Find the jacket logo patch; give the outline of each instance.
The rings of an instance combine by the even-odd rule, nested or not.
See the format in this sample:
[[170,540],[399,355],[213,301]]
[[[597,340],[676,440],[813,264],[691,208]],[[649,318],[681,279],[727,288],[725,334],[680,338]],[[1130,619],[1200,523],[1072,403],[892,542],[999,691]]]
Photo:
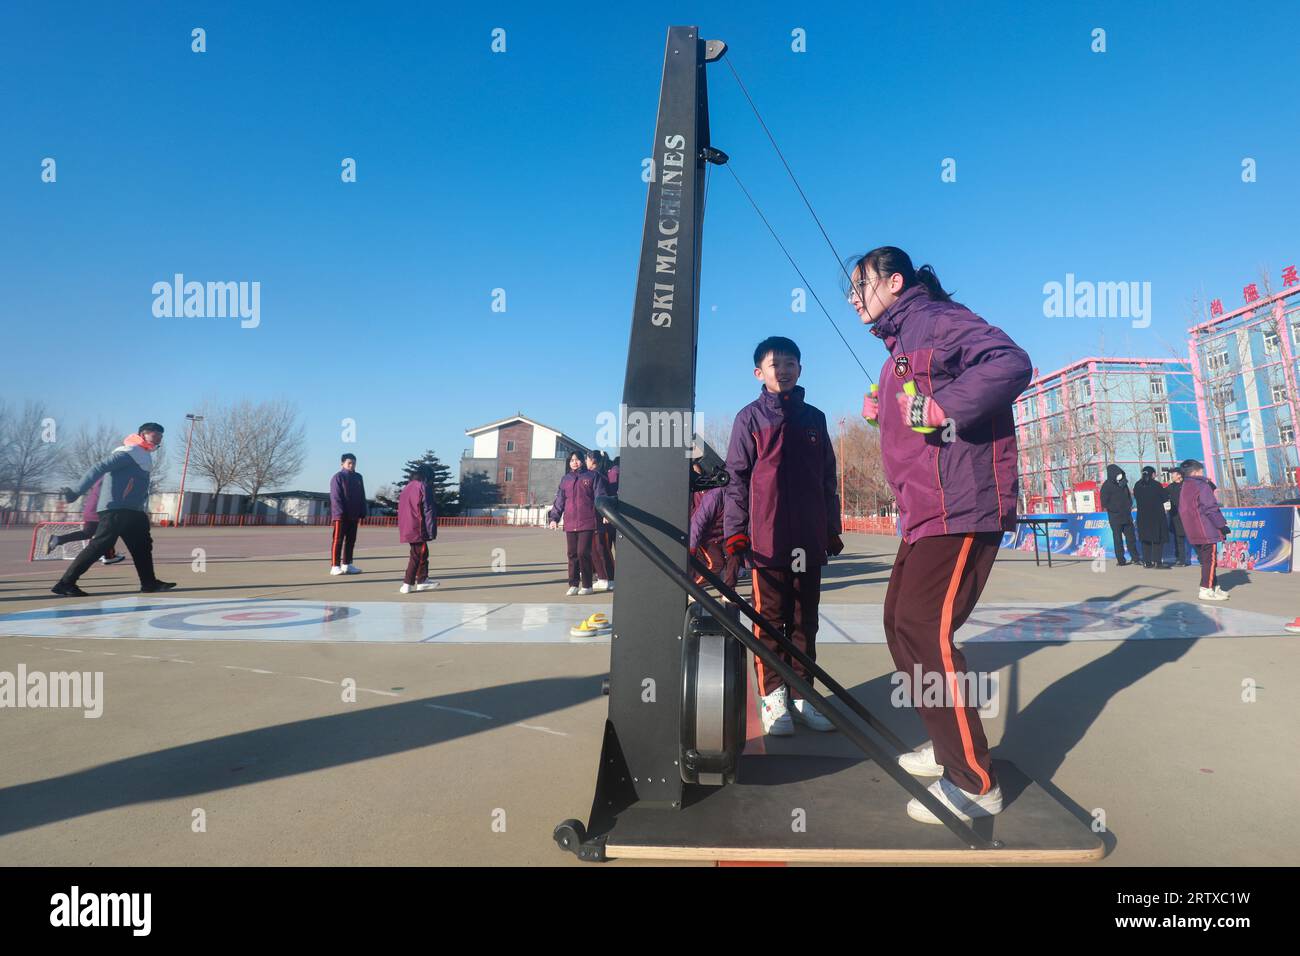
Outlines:
[[909,372],[910,366],[910,361],[906,355],[900,355],[895,358],[894,363],[894,369],[895,375],[899,378],[905,378]]
[[818,435],[816,429],[811,428],[806,430],[807,437],[810,444],[816,445],[818,442]]

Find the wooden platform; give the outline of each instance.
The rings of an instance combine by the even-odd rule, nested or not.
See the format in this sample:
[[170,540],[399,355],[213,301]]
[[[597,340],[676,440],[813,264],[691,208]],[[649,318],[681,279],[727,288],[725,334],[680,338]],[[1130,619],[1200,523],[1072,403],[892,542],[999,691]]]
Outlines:
[[[917,823],[906,815],[907,793],[870,760],[838,756],[769,753],[742,757],[738,783],[720,788],[695,788],[681,810],[649,809],[635,805],[619,814],[607,834],[605,852],[611,858],[699,861],[749,861],[848,863],[1081,863],[1101,859],[1105,844],[1086,823],[1006,761],[994,761],[1004,799],[1004,811],[996,817],[975,823],[977,834],[1004,843],[1001,849],[971,850],[944,826]],[[803,811],[804,833],[794,830],[798,810]]]

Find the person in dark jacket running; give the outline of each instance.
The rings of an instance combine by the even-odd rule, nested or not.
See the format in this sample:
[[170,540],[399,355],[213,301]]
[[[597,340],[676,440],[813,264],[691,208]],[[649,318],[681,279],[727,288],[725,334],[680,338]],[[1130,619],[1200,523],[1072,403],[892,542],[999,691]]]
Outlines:
[[566,537],[568,564],[568,589],[565,596],[593,594],[593,539],[599,518],[594,505],[595,498],[606,494],[606,482],[600,473],[586,470],[583,455],[574,451],[568,458],[569,472],[562,478],[549,516],[548,527],[555,530],[563,518]]
[[[725,553],[738,560],[747,553],[752,571],[754,608],[776,628],[782,630],[799,650],[815,661],[822,565],[843,550],[834,452],[823,412],[804,402],[804,389],[796,384],[802,371],[800,350],[789,338],[774,336],[761,341],[754,352],[754,375],[761,383],[760,396],[740,411],[734,420],[726,463],[730,481],[723,489],[723,532]],[[815,731],[832,731],[836,727],[808,701],[792,695],[782,678],[756,657],[763,730],[770,735],[792,735],[794,719]],[[786,655],[786,662],[810,685],[813,679],[801,662]],[[754,625],[755,637],[776,653],[781,653],[773,640]]]
[[[899,759],[900,766],[916,775],[940,777],[928,791],[965,821],[1000,813],[1003,800],[976,705],[962,688],[968,684],[965,660],[953,636],[971,614],[988,579],[1004,533],[1017,527],[1018,474],[1013,402],[1032,380],[1031,359],[1008,335],[950,298],[930,266],[915,269],[909,255],[895,247],[881,247],[858,259],[851,276],[850,303],[890,352],[879,377],[879,392],[864,404],[864,418],[878,420],[884,472],[897,500],[902,540],[894,561],[884,605],[884,626],[890,653],[933,744]],[[921,692],[925,683],[936,683],[931,675],[940,675],[946,699],[937,707]],[[942,822],[915,799],[906,805],[909,817],[932,825]]]
[[[77,541],[88,541],[93,539],[99,523],[97,508],[100,491],[104,479],[100,477],[85,496],[82,513],[83,523],[81,530],[60,535],[52,535],[47,544],[46,554],[63,545]],[[119,563],[125,560],[125,556],[116,554],[115,546],[110,545],[109,549],[99,560],[102,564],[109,565]]]
[[120,536],[132,557],[142,592],[151,593],[175,588],[176,583],[158,580],[154,571],[148,505],[153,452],[163,441],[163,426],[147,421],[136,433],[125,438],[122,446],[90,470],[77,487],[61,489],[64,499],[70,503],[85,494],[100,478],[104,479],[97,505],[98,526],[95,535],[51,590],[60,596],[87,596],[77,585],[78,578],[99,558],[106,555]]
[[409,545],[410,551],[407,567],[400,594],[437,589],[439,582],[429,580],[429,559],[428,542],[437,538],[437,513],[434,488],[432,484],[433,470],[430,465],[420,465],[402,490],[398,501],[397,516],[400,541]]
[[1116,464],[1107,465],[1107,480],[1101,485],[1100,500],[1103,509],[1107,512],[1113,536],[1115,556],[1119,566],[1129,565],[1130,561],[1126,560],[1124,546],[1127,540],[1129,556],[1134,564],[1140,563],[1141,557],[1138,550],[1132,518],[1132,495],[1127,483],[1125,472]]
[[1137,534],[1142,546],[1142,561],[1145,568],[1167,569],[1168,565],[1163,560],[1164,552],[1168,537],[1168,518],[1166,513],[1169,497],[1165,489],[1155,478],[1155,468],[1146,465],[1142,470],[1142,477],[1135,485],[1132,492],[1137,507]]
[[1176,469],[1170,474],[1171,482],[1167,489],[1170,505],[1169,516],[1170,532],[1174,542],[1175,554],[1175,566],[1182,567],[1190,566],[1186,551],[1187,542],[1185,530],[1179,512],[1183,478],[1181,470]]
[[1184,476],[1183,489],[1180,496],[1180,513],[1189,543],[1195,548],[1201,568],[1199,599],[1210,601],[1228,601],[1228,595],[1217,584],[1216,548],[1219,542],[1227,539],[1231,532],[1215,495],[1215,486],[1204,477],[1202,462],[1189,458],[1181,464],[1180,469]]
[[359,522],[368,515],[363,478],[356,470],[356,455],[349,453],[341,455],[341,469],[331,478],[330,487],[331,516],[333,523],[333,530],[331,546],[331,575],[357,574],[361,571],[352,563]]

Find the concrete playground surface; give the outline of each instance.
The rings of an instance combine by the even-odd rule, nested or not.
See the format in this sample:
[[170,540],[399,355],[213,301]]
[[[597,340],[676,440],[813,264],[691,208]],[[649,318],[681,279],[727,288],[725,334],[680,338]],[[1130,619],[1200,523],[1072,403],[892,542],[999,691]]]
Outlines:
[[[102,716],[88,719],[80,708],[2,708],[0,717],[0,865],[578,865],[550,841],[554,824],[589,811],[606,710],[600,679],[608,672],[609,640],[571,639],[567,629],[592,611],[612,609],[610,594],[565,598],[562,535],[535,528],[444,529],[430,551],[436,592],[398,594],[406,553],[392,528],[361,529],[357,576],[329,577],[326,528],[156,529],[154,536],[160,576],[180,585],[164,595],[140,595],[132,565],[94,566],[80,582],[90,597],[60,600],[47,591],[64,567],[61,561],[26,562],[31,529],[0,530],[0,673],[102,672]],[[1290,804],[1300,787],[1293,732],[1300,722],[1298,639],[1281,626],[1300,613],[1300,590],[1291,574],[1227,572],[1222,581],[1232,600],[1213,606],[1196,600],[1197,569],[1092,568],[1091,562],[1055,559],[1051,570],[1024,553],[1004,551],[979,607],[959,636],[972,670],[998,673],[999,707],[984,725],[995,752],[1105,824],[1108,854],[1098,865],[1294,865],[1300,861],[1300,826]],[[819,662],[913,746],[924,741],[916,716],[890,706],[892,669],[879,616],[897,539],[847,534],[846,551],[825,572]],[[899,827],[919,826],[906,818],[899,790]]]

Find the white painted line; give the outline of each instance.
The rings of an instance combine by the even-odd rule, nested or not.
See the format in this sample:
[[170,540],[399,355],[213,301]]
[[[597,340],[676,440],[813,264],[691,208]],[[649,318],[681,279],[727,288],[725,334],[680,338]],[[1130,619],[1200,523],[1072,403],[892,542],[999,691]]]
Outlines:
[[42,649],[49,650],[70,653],[84,653],[84,651],[75,649],[50,647],[46,647]]
[[568,733],[553,730],[545,727],[528,725],[523,723],[517,723],[513,726],[559,736],[568,736]]
[[233,665],[221,665],[226,669],[231,669],[255,673],[270,675],[275,673],[272,671],[255,668],[245,667]]
[[[369,693],[392,697],[399,697],[401,694],[394,692],[370,689],[366,688],[357,688],[358,691]],[[264,672],[268,674],[272,672]]]
[[157,656],[145,655],[130,655],[131,657],[136,659],[157,660],[163,660],[163,658]]
[[481,719],[492,720],[492,716],[468,710],[457,708],[433,704],[424,704],[427,708],[437,709],[452,712]]
[[327,684],[333,686],[342,686],[339,682],[306,676],[296,675],[291,675],[296,679],[300,679]]
[[173,658],[171,659],[163,659],[170,662],[192,664],[196,662],[192,661],[183,659]]

